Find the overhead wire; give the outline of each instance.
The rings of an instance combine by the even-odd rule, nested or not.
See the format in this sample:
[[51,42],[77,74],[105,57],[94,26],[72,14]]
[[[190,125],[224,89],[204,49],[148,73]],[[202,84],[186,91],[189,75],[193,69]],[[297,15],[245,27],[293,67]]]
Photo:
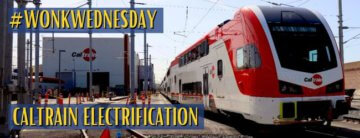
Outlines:
[[290,4],[278,3],[266,0],[260,0],[263,2],[273,5],[278,6],[283,6],[294,7],[296,6],[288,5]]
[[189,36],[198,26],[198,24],[199,26],[202,22],[212,10],[220,0],[218,0],[214,3],[213,4],[209,10],[201,17],[203,18],[200,18],[200,19],[196,24],[191,30],[191,32],[186,36]]
[[298,5],[299,7],[309,2],[311,0],[305,0],[304,2]]
[[[186,12],[185,15],[186,13],[185,22],[183,33],[185,33],[187,30],[188,17],[189,13],[189,7],[188,9],[189,4],[189,2],[186,8]],[[186,40],[185,38],[188,37],[184,35],[183,39],[182,37],[182,42],[181,44],[183,47]],[[175,50],[175,57],[177,54],[177,48],[175,45],[174,49],[175,47],[174,52]]]
[[289,2],[285,4],[291,4],[296,3],[304,0],[294,0],[296,1]]
[[356,35],[343,42],[343,44],[345,44],[352,40],[357,39],[359,39],[360,33]]
[[[218,4],[220,5],[231,8],[236,9],[238,9],[238,7],[233,6],[225,4]],[[216,2],[208,0],[202,0],[210,3],[217,3],[217,0]]]
[[124,1],[125,0],[120,0],[124,6],[128,6],[127,5]]
[[[186,8],[194,10],[209,10],[209,8],[199,7],[195,6],[183,5],[176,5],[164,4],[160,4],[148,3],[145,5],[156,6],[157,6],[165,8],[181,8],[186,9]],[[215,10],[215,8],[211,10],[216,11],[234,11],[232,10],[221,8],[216,8]]]
[[189,10],[188,12],[188,7],[187,5],[186,12],[185,21],[184,30],[183,31],[185,32],[187,28],[188,18]]

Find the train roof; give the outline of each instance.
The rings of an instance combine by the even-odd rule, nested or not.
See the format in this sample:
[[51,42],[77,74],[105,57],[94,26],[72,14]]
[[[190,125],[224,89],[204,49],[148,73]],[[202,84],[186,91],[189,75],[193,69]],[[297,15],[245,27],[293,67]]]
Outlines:
[[[317,24],[321,23],[321,22],[312,11],[309,10],[304,8],[293,7],[271,6],[245,6],[236,11],[234,17],[235,17],[240,14],[241,14],[241,10],[247,8],[256,7],[260,9],[268,23],[277,23],[282,22],[293,23],[297,23],[301,22],[309,24]],[[232,20],[226,20],[207,33],[197,41],[185,50],[176,56],[171,63],[169,69],[179,63],[179,58],[199,45],[202,41],[209,39],[210,34],[216,34],[216,30],[219,28],[226,27],[226,23],[227,23]],[[283,12],[287,12],[284,18]],[[209,41],[209,45],[210,45],[214,42]]]
[[269,23],[280,23],[297,24],[301,23],[308,24],[320,24],[321,22],[315,14],[309,10],[304,8],[290,7],[281,7],[279,6],[275,7],[263,6],[259,6],[259,8],[262,12],[268,24]]

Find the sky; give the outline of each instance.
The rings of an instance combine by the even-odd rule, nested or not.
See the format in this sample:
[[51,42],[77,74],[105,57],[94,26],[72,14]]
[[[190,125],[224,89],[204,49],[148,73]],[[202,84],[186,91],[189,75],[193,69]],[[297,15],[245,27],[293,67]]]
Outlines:
[[[253,5],[272,6],[263,0],[136,0],[136,2],[147,4],[145,5],[136,5],[136,7],[155,7],[164,8],[164,32],[157,34],[147,34],[147,41],[150,45],[149,52],[152,56],[152,61],[155,67],[155,72],[156,82],[160,83],[174,57],[184,50],[222,22],[233,17],[236,12],[242,7],[248,5]],[[351,38],[360,33],[360,15],[359,0],[343,0],[344,25],[351,28],[344,30],[344,41],[350,40],[345,45],[345,63],[349,62],[360,61],[360,36],[353,39]],[[306,8],[317,11],[323,15],[329,24],[336,39],[338,38],[338,0],[268,0],[268,1]],[[41,0],[42,7],[51,8],[51,7],[72,8],[85,4],[88,0]],[[129,7],[129,0],[92,0],[93,7],[102,8]],[[140,53],[143,49],[143,34],[136,34],[135,43],[136,51]],[[80,37],[88,37],[88,34],[74,33],[76,34],[55,34],[55,37],[69,37],[73,36]],[[94,34],[93,37],[123,37],[123,34]],[[16,64],[16,44],[17,38],[14,34],[14,58],[13,63]],[[41,37],[50,37],[52,34],[41,34]],[[30,2],[26,7],[35,7]],[[141,59],[143,54],[139,53]]]

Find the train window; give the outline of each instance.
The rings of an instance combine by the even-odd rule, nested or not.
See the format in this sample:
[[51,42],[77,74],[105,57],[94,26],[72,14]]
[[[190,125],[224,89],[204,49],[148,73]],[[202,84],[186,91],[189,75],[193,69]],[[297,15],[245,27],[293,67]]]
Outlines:
[[182,65],[185,65],[186,63],[186,57],[184,56],[182,56],[182,63],[183,61]]
[[199,45],[200,57],[206,56],[209,52],[209,49],[207,40],[206,40]]
[[181,66],[183,66],[185,64],[183,55],[180,59],[181,59]]
[[181,68],[182,64],[182,58],[181,57],[177,60],[179,60],[179,65]]
[[200,57],[203,57],[205,54],[205,50],[203,45],[199,45],[200,53]]
[[194,82],[190,83],[186,83],[182,84],[182,88],[181,91],[183,93],[201,93],[202,91],[202,83],[200,82]]
[[309,61],[312,62],[317,62],[317,53],[318,53],[316,49],[314,50],[309,51]]
[[186,60],[185,56],[180,57],[182,58],[182,63],[183,61],[182,65],[185,65],[186,64]]
[[187,53],[186,56],[186,64],[189,64],[191,62],[191,58],[189,57],[191,57],[190,53]]
[[205,41],[203,45],[205,45],[205,55],[208,55],[209,53],[209,48],[208,41]]
[[237,63],[236,61],[237,64],[237,66],[236,64],[237,68],[243,68],[244,66],[244,52],[243,48],[238,48],[240,49],[237,49],[236,53],[236,57]]
[[197,48],[194,48],[193,52],[194,54],[194,60],[197,60],[198,58],[198,54],[199,56],[198,52],[199,53]]
[[[331,39],[327,31],[323,25],[319,24],[312,25],[307,25],[306,27],[300,26],[291,27],[300,29],[291,29],[294,31],[286,31],[290,29],[284,29],[285,31],[270,30],[275,46],[278,57],[281,67],[293,70],[311,73],[319,72],[331,69],[337,67],[336,54],[336,50],[332,43]],[[268,24],[274,28],[278,24]],[[287,26],[285,23],[283,26]]]
[[201,58],[201,47],[199,46],[195,49],[197,49],[197,58]]
[[180,57],[179,61],[179,65],[180,67],[185,65],[191,63],[191,62],[201,58],[202,57],[208,55],[209,51],[208,41],[206,40],[204,41],[196,47],[182,56],[183,57]]
[[170,69],[168,69],[167,74],[168,77],[170,74]]
[[191,54],[191,60],[194,61],[196,56],[195,50],[194,49],[190,52]]
[[222,78],[223,74],[223,64],[222,60],[218,60],[217,65],[217,74],[220,79]]
[[182,84],[181,78],[179,81],[179,91],[181,94],[182,88],[181,90]]
[[189,63],[193,62],[192,61],[192,53],[190,51],[188,54]]
[[249,65],[246,65],[250,68],[256,68],[260,66],[261,62],[260,56],[257,49],[254,45],[248,45],[250,46],[246,46],[245,48],[247,52],[247,55],[244,57],[247,57],[247,60],[245,61],[249,62],[247,64]]
[[237,68],[241,69],[246,68],[256,68],[260,66],[261,65],[261,61],[260,56],[257,49],[254,45],[248,45],[241,48],[240,48],[236,51],[237,67]]
[[174,76],[174,82],[176,85],[177,78],[176,80],[176,76]]

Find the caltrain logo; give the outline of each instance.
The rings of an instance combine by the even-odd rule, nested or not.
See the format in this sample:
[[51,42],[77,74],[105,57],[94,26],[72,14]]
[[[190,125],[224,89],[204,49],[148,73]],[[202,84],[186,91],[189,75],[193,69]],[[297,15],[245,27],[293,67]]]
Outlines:
[[[90,61],[90,50],[91,49],[87,48],[85,49],[81,52],[74,52],[72,53],[72,57],[81,57],[86,61]],[[93,62],[96,58],[96,52],[93,48],[92,50],[92,60]]]
[[[84,49],[83,54],[84,52],[83,56],[83,59],[86,61],[90,61],[90,50],[91,49],[88,48]],[[93,48],[92,50],[92,60],[93,62],[96,58],[96,52]]]
[[320,86],[321,85],[323,81],[322,80],[322,76],[318,74],[315,74],[313,77],[309,78],[305,77],[304,81],[307,82],[313,82],[315,85]]
[[215,78],[215,66],[213,65],[210,71],[210,73],[213,79]]

